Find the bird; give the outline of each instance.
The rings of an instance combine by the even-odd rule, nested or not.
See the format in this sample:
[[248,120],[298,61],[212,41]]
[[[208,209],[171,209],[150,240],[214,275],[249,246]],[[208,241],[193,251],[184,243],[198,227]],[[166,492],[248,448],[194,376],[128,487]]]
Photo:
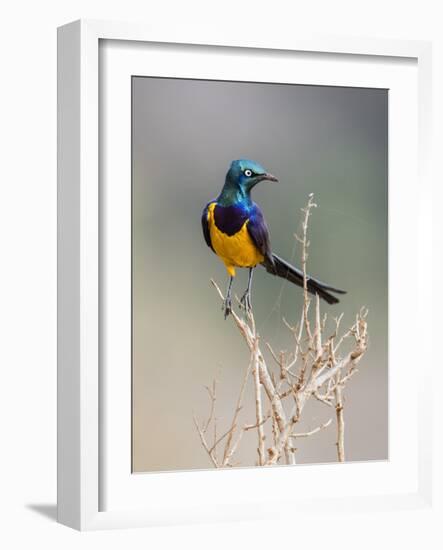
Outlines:
[[[278,182],[278,178],[269,173],[257,162],[246,159],[239,159],[231,162],[223,187],[218,197],[208,202],[203,210],[201,219],[204,238],[206,243],[225,265],[229,278],[227,290],[223,305],[225,320],[232,311],[232,287],[237,268],[249,268],[247,287],[240,301],[240,306],[250,313],[252,307],[251,294],[252,278],[255,267],[261,265],[271,274],[289,281],[300,287],[304,286],[303,272],[272,252],[269,231],[262,209],[251,199],[251,191],[259,182]],[[345,291],[327,284],[307,275],[307,289],[310,294],[317,295],[329,304],[335,304],[340,301],[332,293],[345,295]]]

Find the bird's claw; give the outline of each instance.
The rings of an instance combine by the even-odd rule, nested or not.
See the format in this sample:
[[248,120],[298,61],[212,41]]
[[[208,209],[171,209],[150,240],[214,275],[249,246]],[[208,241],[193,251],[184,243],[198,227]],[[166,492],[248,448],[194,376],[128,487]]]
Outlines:
[[251,312],[252,308],[250,292],[246,291],[241,298],[240,301],[239,307],[244,309],[248,316]]
[[232,305],[231,300],[230,298],[226,298],[223,303],[222,308],[222,309],[224,313],[224,317],[225,319],[228,317],[232,310]]

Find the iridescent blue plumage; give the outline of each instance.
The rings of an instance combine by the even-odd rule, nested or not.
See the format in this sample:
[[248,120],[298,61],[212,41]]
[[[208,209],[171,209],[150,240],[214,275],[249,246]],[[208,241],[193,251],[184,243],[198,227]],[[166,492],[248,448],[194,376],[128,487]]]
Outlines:
[[274,175],[268,174],[262,166],[252,160],[240,159],[232,162],[225,179],[225,183],[221,192],[217,199],[217,203],[222,206],[240,205],[247,209],[251,204],[250,192],[257,183],[266,179],[269,181],[277,181]]
[[221,206],[218,202],[214,209],[214,220],[218,229],[229,236],[235,235],[249,218],[250,214],[250,209],[241,203],[235,204],[228,206]]

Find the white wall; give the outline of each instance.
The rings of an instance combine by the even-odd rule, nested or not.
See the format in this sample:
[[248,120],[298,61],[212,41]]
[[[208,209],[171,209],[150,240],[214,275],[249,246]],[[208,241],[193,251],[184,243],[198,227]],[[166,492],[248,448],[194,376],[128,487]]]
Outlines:
[[[423,0],[419,2],[373,0],[365,2],[354,0],[284,2],[224,0],[219,2],[187,1],[110,0],[18,1],[2,7],[0,109],[1,169],[0,229],[1,240],[0,297],[0,420],[1,514],[0,545],[4,548],[92,548],[101,543],[111,548],[140,547],[236,548],[244,542],[261,549],[281,544],[287,534],[295,538],[294,544],[310,547],[326,544],[331,548],[372,548],[393,546],[437,548],[435,537],[443,537],[437,526],[437,512],[405,512],[372,518],[353,516],[336,530],[339,517],[323,518],[289,526],[273,524],[245,524],[80,534],[55,524],[42,514],[55,513],[56,355],[56,26],[80,17],[145,21],[168,27],[176,25],[218,27],[240,26],[247,33],[264,33],[311,28],[315,32],[434,40],[435,52],[435,123],[439,151],[442,145],[443,49],[442,20],[437,1]],[[441,166],[436,166],[435,178],[440,188],[443,182]],[[434,213],[440,215],[439,201],[433,198]],[[439,220],[438,246],[441,250],[441,224]],[[440,268],[434,280],[443,280]]]

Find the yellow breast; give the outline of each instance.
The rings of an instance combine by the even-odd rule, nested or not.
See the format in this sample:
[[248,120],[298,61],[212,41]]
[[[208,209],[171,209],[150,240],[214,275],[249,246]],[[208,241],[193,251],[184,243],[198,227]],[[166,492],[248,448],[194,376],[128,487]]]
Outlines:
[[216,253],[224,263],[228,272],[231,276],[235,276],[235,267],[254,267],[265,259],[256,247],[251,238],[247,229],[248,220],[246,220],[240,230],[235,234],[230,236],[222,232],[216,227],[214,219],[214,209],[217,203],[213,202],[208,209],[208,222],[212,246]]

